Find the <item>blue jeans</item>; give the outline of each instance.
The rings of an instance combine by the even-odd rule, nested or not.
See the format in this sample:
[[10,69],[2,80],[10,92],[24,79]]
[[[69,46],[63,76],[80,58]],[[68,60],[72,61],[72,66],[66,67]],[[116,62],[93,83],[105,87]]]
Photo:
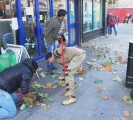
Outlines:
[[10,94],[5,91],[0,89],[0,119],[14,117],[16,115],[17,111],[16,106]]
[[115,25],[111,25],[110,28],[110,34],[112,34],[112,27],[114,30],[116,36],[117,34],[116,26]]
[[17,104],[19,101],[19,99],[16,93],[11,93],[13,94],[10,94],[15,104]]
[[[54,51],[57,47],[57,45],[56,44],[52,44],[48,43],[45,39],[45,46],[47,50],[47,52],[49,52],[53,53]],[[50,71],[52,68],[53,67],[53,63],[47,61],[47,71]]]
[[110,29],[111,31],[110,25],[107,25],[107,33],[110,34]]

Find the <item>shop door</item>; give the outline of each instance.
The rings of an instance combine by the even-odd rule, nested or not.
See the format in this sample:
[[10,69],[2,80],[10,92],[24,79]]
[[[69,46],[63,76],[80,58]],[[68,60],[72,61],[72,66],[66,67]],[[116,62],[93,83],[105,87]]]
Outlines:
[[73,0],[69,0],[68,9],[68,35],[69,33],[68,37],[69,45],[77,45],[78,43],[78,34],[77,31],[78,33],[77,22],[77,14],[75,13],[78,13],[76,8],[78,8],[77,3],[79,1]]

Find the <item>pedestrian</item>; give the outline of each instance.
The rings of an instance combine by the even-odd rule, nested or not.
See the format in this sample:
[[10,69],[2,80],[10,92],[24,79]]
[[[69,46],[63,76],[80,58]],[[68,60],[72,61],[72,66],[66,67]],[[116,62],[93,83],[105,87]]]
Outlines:
[[33,73],[35,73],[36,69],[38,68],[38,64],[34,61],[33,60],[28,58],[29,59],[25,59],[22,63],[19,63],[14,66],[10,67],[6,69],[0,73],[0,119],[8,118],[13,117],[16,115],[17,111],[15,104],[15,103],[18,98],[18,97],[15,92],[17,89],[21,89],[23,95],[27,97],[29,97],[35,99],[35,95],[34,95],[29,91],[29,87],[30,83]]
[[[56,16],[52,18],[46,22],[46,26],[45,37],[44,36],[45,40],[45,46],[47,50],[47,52],[49,52],[53,53],[53,52],[55,48],[55,43],[58,38],[59,38],[59,34],[58,33],[61,27],[62,22],[64,19],[67,13],[64,9],[60,9],[57,13],[57,16]],[[54,67],[52,63],[47,62],[47,71],[48,73],[52,73],[53,72],[52,70]]]
[[110,19],[109,23],[110,27],[110,34],[112,34],[112,27],[114,29],[115,35],[117,35],[116,24],[116,20],[115,16],[112,16]]
[[117,26],[119,23],[119,18],[120,17],[116,16],[116,20]]
[[66,42],[64,41],[66,41],[65,37],[63,37],[61,36],[63,40],[63,43],[64,45],[61,44],[61,40],[59,40],[60,47],[55,49],[54,53],[53,54],[49,52],[46,55],[45,59],[52,63],[55,62],[56,62],[62,65],[64,70],[65,80],[66,93],[65,96],[67,96],[68,99],[65,100],[61,103],[64,105],[68,105],[76,102],[75,87],[74,78],[74,74],[85,58],[86,56],[86,52],[83,50],[76,47],[66,47]]
[[112,15],[110,14],[108,14],[107,17],[107,33],[110,34],[110,28],[111,30],[109,22]]

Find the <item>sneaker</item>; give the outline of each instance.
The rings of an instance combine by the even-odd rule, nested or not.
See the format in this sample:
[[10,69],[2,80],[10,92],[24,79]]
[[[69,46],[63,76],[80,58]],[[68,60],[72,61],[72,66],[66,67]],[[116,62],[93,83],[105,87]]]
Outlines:
[[61,103],[64,105],[69,105],[73,103],[77,102],[76,98],[71,97],[67,97],[69,98],[65,100]]

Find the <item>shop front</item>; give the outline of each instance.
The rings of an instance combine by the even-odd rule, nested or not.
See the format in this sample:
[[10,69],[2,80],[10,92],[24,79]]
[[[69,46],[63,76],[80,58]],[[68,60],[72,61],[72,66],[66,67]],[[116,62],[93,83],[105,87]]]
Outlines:
[[86,41],[84,40],[89,40],[104,34],[105,30],[104,32],[105,28],[105,0],[83,0],[83,40]]
[[[14,0],[11,1],[1,2],[0,5],[2,5],[3,10],[6,15],[4,16],[6,20],[10,18],[10,23],[9,27],[12,26],[12,32],[14,37],[14,44],[17,44],[25,46],[30,56],[36,60],[39,60],[44,58],[47,51],[46,50],[44,42],[44,39],[46,27],[45,25],[47,20],[49,20],[51,17],[56,16],[57,11],[60,9],[64,9],[67,11],[67,15],[65,19],[62,23],[61,28],[59,32],[60,34],[64,34],[67,40],[69,46],[73,46],[78,45],[83,41],[89,40],[104,34],[105,32],[105,0]],[[15,20],[15,16],[17,18],[18,26]],[[11,24],[12,21],[12,25]]]

